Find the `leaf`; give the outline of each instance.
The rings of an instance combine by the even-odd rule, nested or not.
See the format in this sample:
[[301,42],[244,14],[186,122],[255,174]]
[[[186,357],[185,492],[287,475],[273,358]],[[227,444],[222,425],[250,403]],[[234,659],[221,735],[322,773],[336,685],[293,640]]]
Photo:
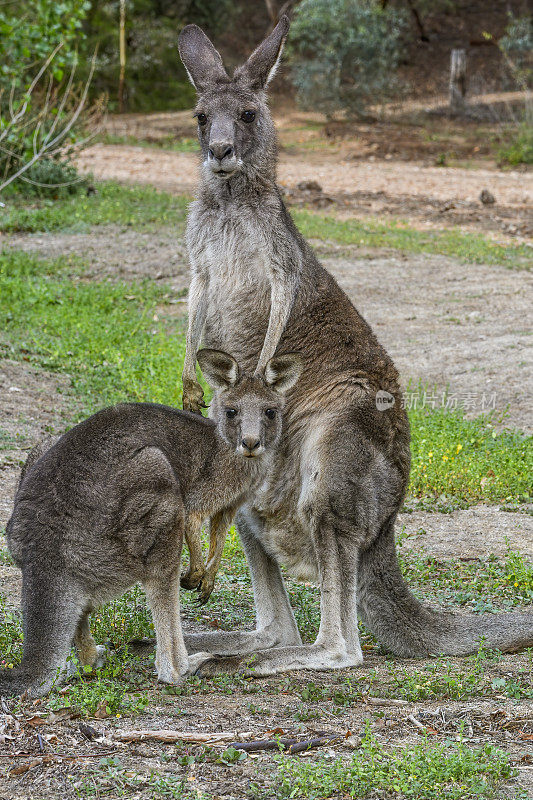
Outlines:
[[32,727],[36,727],[48,724],[48,720],[47,720],[40,716],[36,715],[37,716],[34,716],[29,719],[25,720],[25,724],[29,725]]

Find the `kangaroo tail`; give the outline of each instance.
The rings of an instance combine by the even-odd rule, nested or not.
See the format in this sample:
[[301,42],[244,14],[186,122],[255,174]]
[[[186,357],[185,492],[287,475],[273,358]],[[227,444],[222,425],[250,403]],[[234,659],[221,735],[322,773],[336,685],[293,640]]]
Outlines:
[[480,615],[451,613],[434,610],[418,601],[410,591],[404,580],[399,567],[394,538],[394,521],[388,521],[373,544],[360,555],[358,586],[358,609],[362,619],[381,644],[399,656],[410,657],[422,657],[432,654],[465,655],[475,652],[481,644],[505,652],[513,652],[533,645],[533,609],[519,612]]
[[44,574],[37,569],[24,566],[23,571],[23,589],[22,593],[24,638],[22,662],[18,668],[0,670],[0,696],[13,696],[25,692],[36,697],[46,694],[55,682],[64,672],[76,627],[84,607],[84,600],[80,592],[69,586],[62,575]]

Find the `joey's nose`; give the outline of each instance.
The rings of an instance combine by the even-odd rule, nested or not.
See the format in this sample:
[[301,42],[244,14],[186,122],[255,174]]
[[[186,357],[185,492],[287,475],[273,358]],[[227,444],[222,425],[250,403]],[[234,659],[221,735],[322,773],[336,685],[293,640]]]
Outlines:
[[221,161],[225,158],[232,156],[234,151],[233,146],[227,142],[215,142],[210,144],[208,153],[211,158]]
[[255,437],[244,437],[241,443],[243,447],[250,452],[252,452],[260,447],[260,440]]

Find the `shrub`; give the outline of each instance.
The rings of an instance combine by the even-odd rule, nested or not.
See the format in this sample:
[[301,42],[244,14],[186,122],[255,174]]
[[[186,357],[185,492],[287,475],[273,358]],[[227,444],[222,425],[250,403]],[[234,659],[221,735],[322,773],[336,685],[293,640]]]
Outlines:
[[394,75],[400,56],[400,40],[405,20],[404,15],[393,8],[382,8],[370,0],[302,0],[292,27],[291,44],[292,77],[301,103],[305,107],[322,111],[329,115],[338,110],[344,110],[351,114],[362,115],[366,107],[397,92],[399,84]]
[[531,79],[533,75],[533,16],[516,17],[510,13],[508,25],[505,30],[505,35],[499,40],[499,47],[506,58],[507,63],[514,75],[517,82],[525,86]]
[[80,176],[73,164],[67,161],[55,158],[43,158],[28,169],[20,179],[17,187],[20,194],[25,196],[57,199],[76,194],[82,189],[86,189],[88,181],[86,177]]
[[533,129],[528,123],[523,123],[515,132],[510,135],[509,141],[500,148],[498,154],[501,161],[514,166],[522,163],[527,164],[533,164]]
[[76,49],[78,41],[83,40],[80,30],[83,19],[90,7],[88,0],[71,0],[57,4],[49,0],[22,0],[7,11],[0,11],[0,29],[3,45],[0,67],[0,193],[10,184],[22,186],[32,194],[57,196],[61,188],[73,191],[78,181],[77,174],[68,161],[68,156],[77,140],[76,129],[80,123],[94,66],[94,61],[84,86],[76,86],[75,77],[78,60]]

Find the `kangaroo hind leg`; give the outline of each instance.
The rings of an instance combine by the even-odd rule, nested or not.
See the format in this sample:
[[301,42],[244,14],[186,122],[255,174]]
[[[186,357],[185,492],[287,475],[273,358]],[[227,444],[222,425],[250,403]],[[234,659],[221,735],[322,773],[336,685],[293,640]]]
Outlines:
[[84,666],[88,666],[94,669],[98,669],[104,666],[106,649],[105,646],[96,644],[90,629],[90,614],[94,609],[90,604],[84,611],[78,623],[75,636],[75,642],[80,662]]
[[179,595],[179,567],[172,575],[147,581],[143,585],[152,614],[156,635],[156,669],[159,680],[164,683],[173,684],[179,684],[187,674],[194,672],[198,666],[210,657],[209,653],[197,653],[193,656],[189,657],[186,649],[181,626]]
[[24,567],[22,596],[23,612],[23,657],[19,667],[0,674],[0,694],[18,694],[25,691],[35,697],[45,695],[56,681],[61,681],[66,673],[67,661],[79,620],[86,602],[77,586],[69,585],[68,576],[57,574],[51,576],[32,567]]

